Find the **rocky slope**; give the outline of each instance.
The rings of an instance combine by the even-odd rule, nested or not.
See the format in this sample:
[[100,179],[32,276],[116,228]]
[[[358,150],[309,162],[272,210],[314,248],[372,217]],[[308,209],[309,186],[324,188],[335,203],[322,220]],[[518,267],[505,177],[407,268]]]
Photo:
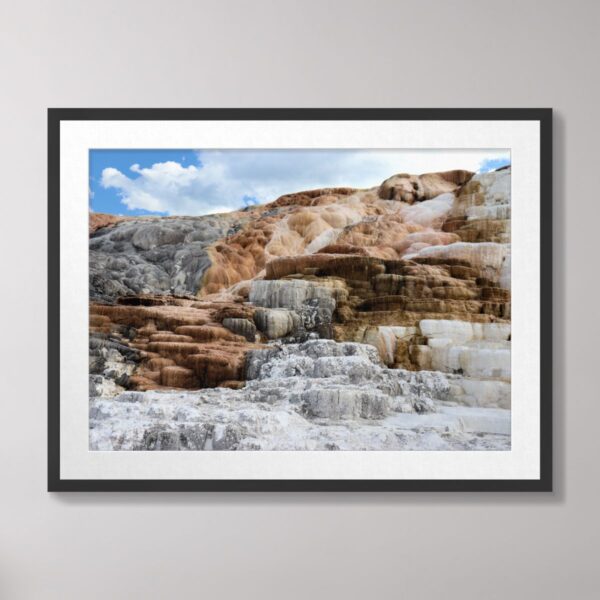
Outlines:
[[457,171],[420,175],[395,175],[369,191],[344,188],[308,191],[281,197],[270,204],[228,214],[195,217],[109,219],[90,234],[90,444],[94,449],[376,449],[507,448],[510,441],[510,168],[484,174]]
[[124,392],[113,398],[93,398],[90,405],[90,449],[105,450],[296,450],[507,449],[509,444],[510,418],[508,411],[489,409],[465,409],[454,401],[454,377],[427,371],[415,372],[388,369],[382,365],[374,348],[368,345],[316,340],[301,344],[279,345],[268,349],[252,351],[249,356],[247,385],[241,390],[216,389],[182,393],[168,392]]

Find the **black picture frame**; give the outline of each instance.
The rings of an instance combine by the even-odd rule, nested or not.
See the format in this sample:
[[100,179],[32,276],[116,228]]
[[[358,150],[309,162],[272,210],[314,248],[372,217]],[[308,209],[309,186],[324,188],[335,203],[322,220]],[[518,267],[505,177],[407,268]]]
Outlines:
[[[49,108],[48,113],[48,466],[48,491],[238,491],[287,492],[291,491],[348,492],[390,492],[505,491],[509,492],[552,491],[552,366],[552,108],[411,109],[349,108],[340,109],[262,108],[258,109],[178,108],[173,109],[151,108],[140,109],[122,108]],[[60,475],[60,170],[60,123],[69,120],[321,120],[421,120],[540,121],[540,292],[540,479],[516,480],[279,480],[84,480],[62,479]]]

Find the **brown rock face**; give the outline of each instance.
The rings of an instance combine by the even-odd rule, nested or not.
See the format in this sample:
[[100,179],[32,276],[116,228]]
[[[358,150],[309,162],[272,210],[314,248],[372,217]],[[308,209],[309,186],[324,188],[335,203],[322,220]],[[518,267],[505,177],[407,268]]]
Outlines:
[[89,213],[89,234],[93,233],[100,228],[110,226],[120,222],[126,219],[126,217],[119,217],[119,216],[101,213]]
[[[460,321],[470,323],[510,323],[510,169],[502,172],[480,175],[461,170],[419,175],[393,175],[378,187],[367,190],[339,188],[306,191],[283,196],[270,204],[255,207],[228,218],[225,237],[207,242],[207,262],[196,297],[168,295],[163,291],[119,297],[115,304],[92,303],[90,307],[90,334],[132,349],[141,358],[128,380],[129,387],[141,390],[166,388],[237,387],[244,385],[246,354],[269,340],[315,334],[341,341],[364,342],[376,347],[386,365],[418,370],[432,368],[432,351],[419,327],[424,320]],[[103,219],[103,215],[94,215],[94,228],[118,223],[119,217]],[[129,268],[124,258],[114,257],[120,270]]]
[[434,198],[442,194],[453,194],[473,176],[471,172],[458,170],[416,176],[396,175],[385,181],[380,187],[367,190],[357,190],[350,188],[330,188],[301,192],[284,196],[262,207],[255,207],[244,213],[244,223],[239,230],[216,243],[208,250],[211,266],[205,271],[199,295],[213,294],[259,275],[269,261],[278,257],[311,254],[323,248],[362,248],[357,252],[384,258],[400,258],[403,254],[431,245],[451,243],[461,238],[457,234],[440,231],[451,204],[442,202],[433,210],[419,212],[410,209],[409,204]]
[[454,170],[445,172],[424,174],[419,176],[406,174],[394,175],[382,183],[378,191],[379,198],[389,200],[396,200],[411,203],[431,199],[444,193],[454,192],[469,180],[475,174],[464,170]]
[[186,388],[215,387],[226,381],[232,382],[244,380],[245,355],[249,349],[262,347],[223,327],[217,319],[228,310],[234,311],[236,307],[186,299],[161,296],[124,297],[118,305],[91,304],[90,309],[90,333],[108,336],[139,351],[142,359],[134,375],[130,377],[129,384],[132,388],[142,390],[166,388]]
[[[447,319],[481,323],[510,321],[510,291],[499,286],[500,271],[490,280],[490,269],[459,258],[419,257],[389,260],[359,255],[316,254],[275,259],[267,264],[265,276],[266,280],[308,280],[323,286],[336,286],[336,307],[333,317],[333,335],[337,341],[365,341],[380,348],[373,329],[386,326],[417,327],[422,319]],[[419,343],[418,335],[409,336],[392,364],[411,369],[419,368],[419,355],[410,356],[409,347]]]
[[295,206],[310,206],[326,204],[331,202],[335,202],[340,196],[347,196],[356,192],[358,190],[351,188],[326,188],[322,189],[312,190],[285,195],[266,206],[274,207]]

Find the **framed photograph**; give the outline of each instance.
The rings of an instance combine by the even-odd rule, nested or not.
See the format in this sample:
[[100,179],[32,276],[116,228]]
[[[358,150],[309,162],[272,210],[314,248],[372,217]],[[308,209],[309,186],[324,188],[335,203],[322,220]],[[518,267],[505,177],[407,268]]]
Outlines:
[[48,489],[54,491],[552,491],[552,113],[550,109],[50,109],[48,116],[49,216]]

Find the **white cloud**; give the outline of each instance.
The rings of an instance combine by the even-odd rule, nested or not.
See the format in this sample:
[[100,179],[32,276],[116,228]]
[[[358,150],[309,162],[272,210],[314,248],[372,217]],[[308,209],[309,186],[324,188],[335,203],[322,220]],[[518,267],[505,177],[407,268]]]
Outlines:
[[396,173],[405,172],[418,174],[428,172],[455,169],[477,170],[484,159],[509,158],[509,151],[494,150],[351,150],[347,151],[329,150],[212,150],[197,152],[200,164],[185,166],[173,161],[157,163],[148,168],[142,168],[136,163],[129,168],[135,176],[129,176],[114,168],[105,168],[102,173],[101,183],[103,187],[116,189],[128,209],[142,209],[173,214],[198,215],[235,210],[244,206],[244,197],[257,198],[260,203],[271,201],[284,194],[315,188],[340,186],[364,188],[379,185],[381,181]]

